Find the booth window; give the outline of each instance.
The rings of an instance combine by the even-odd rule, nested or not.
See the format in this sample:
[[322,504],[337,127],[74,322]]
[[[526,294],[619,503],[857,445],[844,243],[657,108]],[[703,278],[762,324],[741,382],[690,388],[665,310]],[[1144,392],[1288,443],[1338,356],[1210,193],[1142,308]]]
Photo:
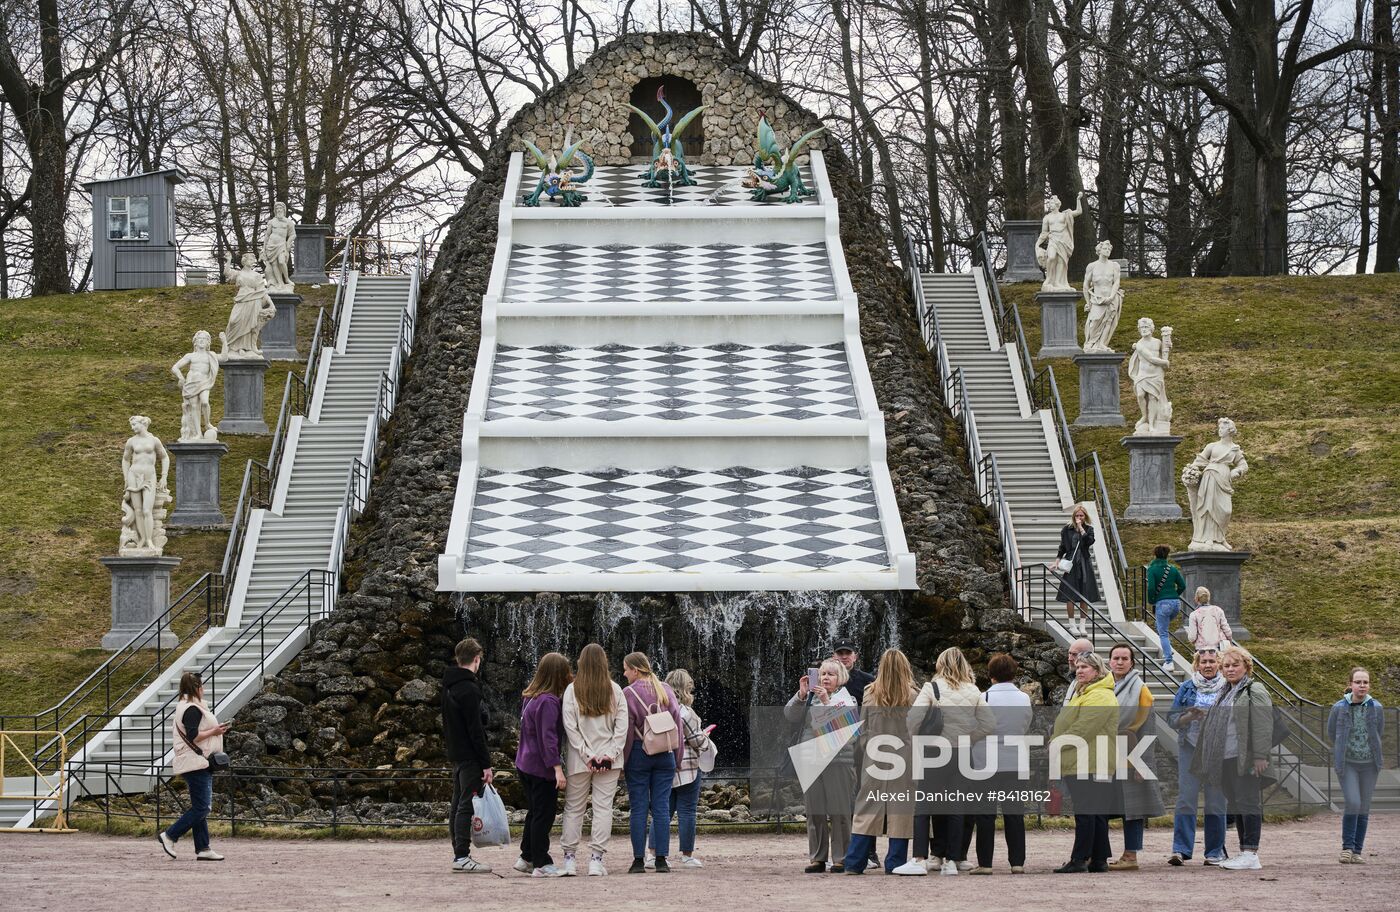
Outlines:
[[149,196],[121,196],[108,198],[108,238],[114,240],[148,240],[150,228]]

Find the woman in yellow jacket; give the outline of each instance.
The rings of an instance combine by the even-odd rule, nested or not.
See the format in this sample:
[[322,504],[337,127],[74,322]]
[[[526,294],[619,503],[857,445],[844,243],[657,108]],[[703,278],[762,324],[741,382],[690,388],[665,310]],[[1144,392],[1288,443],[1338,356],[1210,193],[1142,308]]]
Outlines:
[[1054,872],[1059,873],[1102,873],[1108,871],[1108,859],[1111,853],[1108,834],[1108,822],[1114,795],[1113,779],[1117,766],[1116,742],[1118,731],[1119,709],[1114,693],[1114,681],[1104,660],[1094,652],[1078,657],[1075,666],[1077,692],[1057,718],[1050,749],[1058,752],[1060,771],[1074,806],[1075,836],[1070,860]]

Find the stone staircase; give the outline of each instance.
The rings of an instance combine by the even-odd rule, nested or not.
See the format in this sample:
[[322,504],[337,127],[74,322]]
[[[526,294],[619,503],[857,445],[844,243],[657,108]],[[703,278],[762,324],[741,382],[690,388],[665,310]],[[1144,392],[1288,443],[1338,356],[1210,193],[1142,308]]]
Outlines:
[[[408,276],[359,276],[351,273],[335,349],[323,350],[319,376],[304,417],[290,417],[269,508],[251,511],[241,554],[230,583],[233,589],[224,626],[212,628],[114,718],[89,720],[100,728],[69,762],[69,800],[93,794],[144,790],[167,765],[171,748],[171,716],[181,674],[189,669],[202,673],[207,702],[226,721],[258,691],[263,678],[283,668],[305,645],[310,624],[332,608],[339,554],[337,538],[347,520],[347,487],[354,462],[375,444],[381,385],[394,365],[405,316],[416,308],[417,282]],[[34,802],[0,802],[0,827],[32,825],[36,816]]]
[[[1010,513],[1017,553],[1022,566],[1042,566],[1055,560],[1061,532],[1074,501],[1068,474],[1056,442],[1050,414],[1033,408],[1026,378],[1013,345],[1000,342],[985,284],[979,274],[922,273],[921,278],[925,306],[935,311],[950,370],[961,370],[982,451],[995,456],[1004,496]],[[1137,645],[1146,656],[1160,664],[1161,651],[1155,634],[1141,623],[1124,617],[1117,582],[1107,559],[1106,542],[1100,541],[1091,557],[1102,597],[1093,604],[1102,618],[1112,621],[1112,628],[1092,637],[1097,651],[1106,656],[1113,642],[1126,641]],[[1065,611],[1037,587],[1031,587],[1029,621],[1067,644],[1075,637],[1064,626]],[[1152,689],[1156,699],[1169,705],[1175,686],[1169,686],[1165,675],[1158,674],[1160,681]],[[1170,674],[1178,681],[1186,670],[1178,666]],[[1092,515],[1097,513],[1094,503],[1085,503]],[[1103,538],[1103,523],[1099,523],[1098,538]]]
[[[1056,439],[1056,418],[1049,409],[1035,409],[1025,368],[1028,362],[1012,339],[1002,344],[986,271],[964,274],[920,273],[917,284],[928,323],[936,315],[937,337],[931,341],[946,358],[945,374],[961,371],[980,453],[994,456],[1014,542],[1014,558],[1021,568],[1042,566],[1055,558],[1060,534],[1074,500],[1066,458]],[[1154,629],[1124,610],[1125,599],[1103,538],[1106,525],[1092,500],[1083,503],[1095,518],[1099,537],[1092,558],[1101,593],[1090,637],[1098,653],[1106,658],[1114,643],[1127,642],[1135,646],[1159,713],[1169,708],[1179,683],[1191,671],[1185,656],[1177,651],[1172,667],[1162,667],[1160,645]],[[1341,811],[1341,790],[1331,769],[1324,725],[1328,707],[1304,702],[1276,677],[1270,687],[1293,695],[1287,708],[1294,734],[1274,755],[1276,767],[1284,772],[1282,786],[1304,808],[1328,807]],[[1054,590],[1030,586],[1017,593],[1025,619],[1067,646],[1075,637],[1064,624],[1064,608],[1053,603]],[[1384,769],[1376,786],[1373,810],[1400,809],[1400,770]],[[1162,723],[1156,729],[1168,747],[1175,748],[1175,732]]]

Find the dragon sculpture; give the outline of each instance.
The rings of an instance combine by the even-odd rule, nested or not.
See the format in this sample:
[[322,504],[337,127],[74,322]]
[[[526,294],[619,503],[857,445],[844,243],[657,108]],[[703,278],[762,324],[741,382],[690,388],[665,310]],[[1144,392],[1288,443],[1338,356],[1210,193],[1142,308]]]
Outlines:
[[804,197],[813,195],[815,191],[805,186],[797,166],[797,159],[804,146],[814,137],[824,131],[826,127],[820,127],[803,135],[785,153],[779,146],[775,132],[767,121],[765,112],[760,111],[755,154],[752,167],[748,170],[742,185],[750,190],[754,201],[762,202],[771,197],[786,193],[783,202],[796,203]]
[[657,100],[666,112],[660,122],[655,121],[646,112],[628,103],[628,108],[639,116],[649,128],[654,137],[652,162],[647,172],[643,174],[644,186],[653,188],[665,185],[676,186],[692,186],[697,183],[691,175],[685,159],[681,136],[685,130],[704,109],[704,104],[687,113],[676,122],[674,129],[670,126],[674,112],[665,99],[664,87],[658,87]]
[[[592,177],[595,169],[593,159],[579,148],[583,142],[571,143],[571,130],[566,132],[563,151],[548,155],[526,139],[525,144],[542,172],[535,190],[524,198],[524,205],[528,207],[539,207],[543,195],[565,207],[578,207],[588,198],[577,188]],[[574,159],[581,159],[586,166],[582,175],[575,176]]]

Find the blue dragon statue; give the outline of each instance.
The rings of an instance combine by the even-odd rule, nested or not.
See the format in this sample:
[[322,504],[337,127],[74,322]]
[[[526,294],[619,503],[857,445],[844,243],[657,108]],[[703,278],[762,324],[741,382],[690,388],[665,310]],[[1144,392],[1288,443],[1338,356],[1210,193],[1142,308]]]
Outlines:
[[[543,195],[565,207],[578,207],[588,198],[577,188],[592,177],[595,169],[593,159],[580,149],[582,142],[571,143],[571,130],[565,136],[563,152],[548,155],[526,139],[525,144],[541,170],[541,175],[534,192],[524,197],[523,204],[528,207],[539,207]],[[574,165],[575,159],[581,159],[585,166],[584,172],[576,177]]]
[[629,103],[628,108],[639,116],[649,128],[654,137],[652,162],[648,170],[643,174],[644,186],[653,188],[665,185],[676,186],[692,186],[697,183],[691,175],[685,159],[681,134],[707,106],[702,105],[687,113],[676,122],[674,129],[670,125],[675,113],[665,98],[664,86],[657,89],[657,100],[666,112],[660,122],[655,121],[645,112]]
[[760,111],[753,165],[748,171],[742,185],[751,191],[753,201],[764,202],[771,196],[787,195],[781,202],[794,203],[814,194],[815,190],[805,186],[797,165],[797,158],[805,145],[826,128],[820,127],[803,135],[786,151],[781,150],[775,132],[767,121],[765,112]]

